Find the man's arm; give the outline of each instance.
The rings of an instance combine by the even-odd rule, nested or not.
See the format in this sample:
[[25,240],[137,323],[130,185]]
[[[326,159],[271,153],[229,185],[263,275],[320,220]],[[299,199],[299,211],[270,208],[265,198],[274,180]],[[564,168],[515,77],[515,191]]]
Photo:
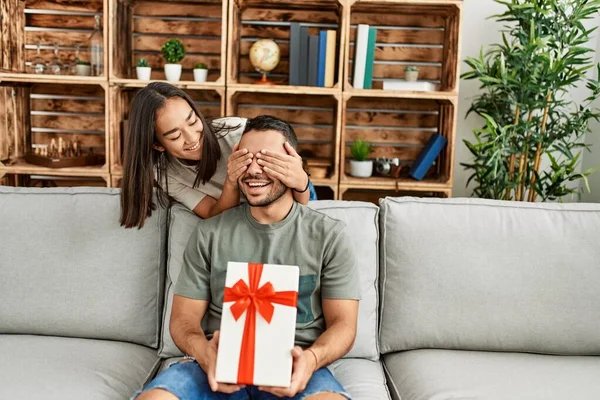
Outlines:
[[170,322],[170,332],[173,339],[178,348],[185,354],[193,356],[197,362],[207,375],[210,387],[213,392],[233,393],[241,389],[241,386],[219,383],[216,382],[215,377],[219,332],[215,332],[211,341],[207,340],[205,335],[201,327],[201,322],[208,307],[209,302],[205,300],[200,300],[192,299],[177,295],[173,295],[173,304]]

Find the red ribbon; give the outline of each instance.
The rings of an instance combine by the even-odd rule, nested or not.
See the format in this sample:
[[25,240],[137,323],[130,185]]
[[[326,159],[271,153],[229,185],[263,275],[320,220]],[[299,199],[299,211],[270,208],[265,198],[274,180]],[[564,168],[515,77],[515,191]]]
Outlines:
[[288,291],[276,292],[273,286],[270,282],[265,283],[262,287],[258,288],[263,269],[263,264],[256,264],[248,263],[249,287],[243,279],[239,279],[233,287],[225,287],[224,296],[224,302],[235,302],[230,309],[236,322],[247,311],[240,353],[240,360],[238,370],[238,384],[245,384],[250,385],[254,384],[255,339],[256,335],[256,313],[258,313],[270,324],[274,311],[274,304],[279,304],[296,308],[298,295],[297,291]]

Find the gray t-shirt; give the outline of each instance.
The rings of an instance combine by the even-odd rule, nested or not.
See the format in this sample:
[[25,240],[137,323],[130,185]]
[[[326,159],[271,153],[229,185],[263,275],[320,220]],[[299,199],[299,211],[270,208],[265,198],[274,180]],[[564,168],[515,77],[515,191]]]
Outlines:
[[175,294],[194,299],[210,300],[206,333],[211,334],[220,328],[220,323],[227,266],[228,261],[239,262],[264,263],[299,266],[300,272],[295,343],[303,347],[310,346],[324,331],[326,327],[320,299],[360,299],[360,287],[355,255],[345,224],[324,214],[295,202],[293,208],[283,221],[267,225],[259,224],[253,217],[246,203],[212,218],[200,221],[190,238],[185,251],[183,266],[175,288]]
[[[227,165],[228,159],[232,152],[233,147],[240,141],[246,122],[246,118],[232,117],[227,117],[214,120],[212,124],[217,127],[224,126],[230,128],[238,128],[229,130],[225,135],[218,137],[218,140],[221,151],[221,158],[218,162],[215,173],[211,179],[204,184],[200,183],[198,187],[193,187],[197,175],[196,166],[184,164],[178,159],[167,154],[170,162],[167,172],[168,191],[170,196],[191,210],[195,208],[206,195],[210,196],[216,199],[220,198],[224,184],[227,178]],[[167,189],[164,181],[159,183],[164,191]]]

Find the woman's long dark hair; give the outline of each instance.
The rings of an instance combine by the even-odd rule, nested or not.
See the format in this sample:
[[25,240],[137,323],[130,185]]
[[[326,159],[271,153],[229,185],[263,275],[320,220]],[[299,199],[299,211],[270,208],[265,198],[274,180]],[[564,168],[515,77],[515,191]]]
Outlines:
[[197,174],[194,187],[211,179],[216,170],[218,161],[221,157],[221,150],[212,126],[199,111],[193,100],[182,90],[170,84],[161,82],[154,82],[139,90],[134,97],[131,106],[129,117],[129,128],[124,141],[123,168],[123,176],[121,186],[121,210],[120,225],[128,228],[135,227],[142,228],[146,218],[151,216],[152,212],[156,207],[153,201],[153,188],[157,187],[157,196],[159,204],[163,207],[168,207],[170,200],[167,187],[166,193],[157,182],[167,182],[167,170],[170,159],[152,146],[160,144],[156,138],[155,123],[158,112],[165,104],[168,99],[179,97],[186,101],[200,119],[203,125],[203,143],[202,154],[197,167]]

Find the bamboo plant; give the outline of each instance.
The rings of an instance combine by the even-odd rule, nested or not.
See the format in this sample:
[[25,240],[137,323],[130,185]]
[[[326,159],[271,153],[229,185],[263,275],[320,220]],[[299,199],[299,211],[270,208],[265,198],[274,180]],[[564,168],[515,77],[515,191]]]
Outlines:
[[[474,158],[472,162],[462,164],[471,174],[467,185],[474,181],[474,195],[479,197],[523,201],[560,200],[567,195],[580,193],[580,180],[584,182],[588,190],[587,178],[594,170],[579,171],[582,154],[589,147],[584,141],[591,120],[598,120],[600,114],[593,108],[593,104],[600,94],[600,81],[589,76],[600,74],[600,66],[593,63],[594,50],[586,47],[595,29],[584,26],[600,9],[600,0],[493,0],[507,7],[505,13],[491,16],[506,24],[502,34],[502,43],[494,45],[488,51],[466,61],[469,70],[461,76],[466,79],[477,79],[481,84],[481,93],[474,100],[467,114],[476,113],[485,119],[485,126],[474,131],[475,141],[464,141]],[[574,88],[585,85],[589,93],[583,102],[576,103],[570,93]]]

